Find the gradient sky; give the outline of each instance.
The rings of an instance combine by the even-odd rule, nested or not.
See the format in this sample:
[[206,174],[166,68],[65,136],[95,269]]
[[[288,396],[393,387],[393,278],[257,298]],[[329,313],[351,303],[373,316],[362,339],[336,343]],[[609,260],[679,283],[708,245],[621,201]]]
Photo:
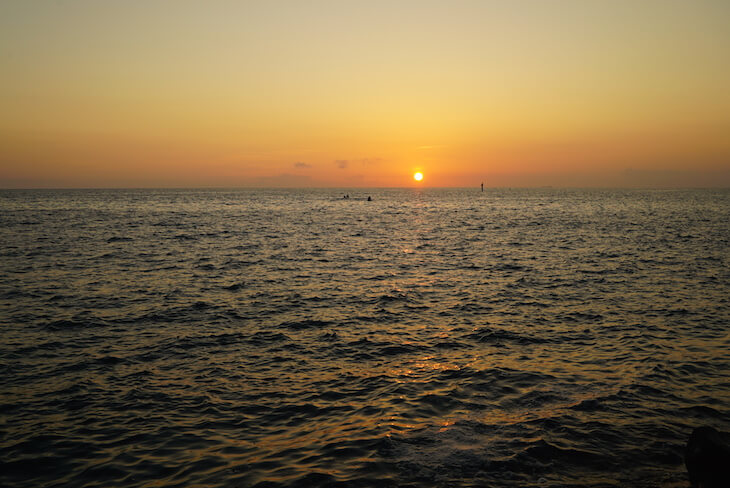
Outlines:
[[424,171],[423,186],[646,186],[730,186],[730,2],[724,0],[502,1],[315,1],[83,1],[3,0],[0,9],[0,187],[413,186],[413,171]]

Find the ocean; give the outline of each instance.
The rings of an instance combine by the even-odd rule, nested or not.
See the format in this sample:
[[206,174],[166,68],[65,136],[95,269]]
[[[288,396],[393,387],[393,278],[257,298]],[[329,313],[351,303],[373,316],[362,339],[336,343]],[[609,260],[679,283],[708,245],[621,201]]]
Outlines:
[[122,190],[2,190],[0,200],[0,485],[18,487],[649,487],[688,486],[682,452],[692,428],[704,425],[730,431],[730,190],[474,189]]

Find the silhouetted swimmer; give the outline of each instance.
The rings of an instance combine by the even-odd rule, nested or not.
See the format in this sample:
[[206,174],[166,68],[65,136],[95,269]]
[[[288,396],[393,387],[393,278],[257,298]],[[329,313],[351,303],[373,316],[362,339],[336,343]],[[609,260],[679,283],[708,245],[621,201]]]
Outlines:
[[722,433],[710,427],[698,427],[692,433],[685,449],[685,461],[692,488],[721,488],[730,486],[730,440],[728,434]]
[[372,200],[371,196],[368,196],[367,199],[367,201],[372,201]]

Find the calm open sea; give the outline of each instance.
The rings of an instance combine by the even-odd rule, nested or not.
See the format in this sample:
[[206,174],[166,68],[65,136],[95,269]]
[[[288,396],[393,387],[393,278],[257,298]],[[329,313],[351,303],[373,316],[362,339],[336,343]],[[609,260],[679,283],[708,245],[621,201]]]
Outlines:
[[682,450],[693,427],[704,425],[730,431],[730,191],[492,190],[349,190],[174,190],[1,191],[0,202],[0,485],[19,487],[372,487],[687,486]]

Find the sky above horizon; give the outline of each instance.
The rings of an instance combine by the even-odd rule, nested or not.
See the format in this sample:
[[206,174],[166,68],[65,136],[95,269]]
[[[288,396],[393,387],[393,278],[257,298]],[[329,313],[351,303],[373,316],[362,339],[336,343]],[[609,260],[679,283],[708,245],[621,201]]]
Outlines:
[[[70,187],[241,187],[480,186],[534,186],[729,187],[730,175],[730,1],[582,1],[282,1],[5,1],[0,4],[0,188]],[[422,171],[425,179],[417,184],[411,175]]]

